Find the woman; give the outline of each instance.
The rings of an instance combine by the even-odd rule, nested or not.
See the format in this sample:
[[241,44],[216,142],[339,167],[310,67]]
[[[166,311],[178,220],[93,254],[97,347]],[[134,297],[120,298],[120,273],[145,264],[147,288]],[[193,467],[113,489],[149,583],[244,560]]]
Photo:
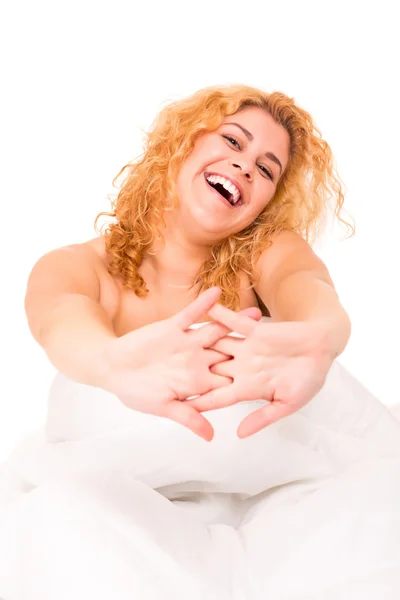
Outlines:
[[25,303],[31,331],[59,372],[51,386],[45,436],[13,455],[0,482],[12,498],[0,516],[0,596],[5,600],[102,599],[161,598],[258,600],[262,598],[345,600],[400,597],[400,486],[396,477],[400,467],[400,426],[387,409],[336,361],[349,339],[350,324],[326,268],[307,242],[318,231],[332,199],[338,219],[344,198],[328,147],[308,114],[282,93],[267,94],[246,86],[208,88],[163,109],[150,132],[143,157],[130,166],[114,207],[115,222],[104,236],[46,254],[33,266]]
[[[343,351],[350,335],[350,321],[339,301],[327,269],[305,240],[318,231],[332,199],[339,219],[344,196],[334,168],[331,150],[316,128],[310,115],[281,93],[266,94],[246,86],[204,89],[187,99],[164,108],[150,132],[143,157],[136,164],[126,166],[127,175],[114,207],[117,223],[110,225],[107,234],[74,248],[82,278],[81,287],[73,287],[70,274],[48,287],[48,273],[62,269],[61,263],[72,255],[59,250],[41,260],[33,269],[27,291],[26,308],[31,331],[44,348],[54,366],[77,381],[94,383],[118,395],[128,406],[177,420],[209,441],[213,435],[210,424],[198,411],[225,406],[235,401],[262,398],[275,401],[253,415],[238,430],[240,438],[254,433],[269,423],[300,408],[320,390],[334,358]],[[260,306],[277,324],[259,325],[255,330],[257,338],[240,343],[224,340],[212,348],[220,354],[206,352],[212,373],[220,376],[210,380],[207,368],[207,387],[169,391],[164,401],[160,394],[161,376],[152,377],[156,360],[165,361],[172,349],[160,352],[156,331],[163,336],[163,328],[143,329],[145,325],[170,318],[212,285],[222,289],[221,303],[234,310]],[[107,332],[120,339],[107,343],[102,374],[109,372],[107,383],[88,376],[86,364],[70,365],[72,352],[57,329],[70,328],[66,312],[74,323],[82,310],[82,298],[66,297],[60,306],[61,294],[75,291],[99,301],[107,316],[97,307],[85,305],[85,310],[95,311],[94,327],[98,328],[97,319],[107,320]],[[132,376],[132,361],[128,373],[123,372],[128,353],[135,350],[149,369],[150,380],[159,387],[152,403],[127,395],[128,381]],[[249,320],[257,311],[239,320],[219,306],[210,315],[229,328],[250,334],[255,324]],[[188,397],[209,391],[210,393],[187,405],[180,402]],[[235,379],[235,384],[213,394],[212,386],[225,384]],[[82,344],[82,329],[80,323],[73,343]],[[239,350],[245,358],[225,362]],[[158,353],[149,345],[148,336],[158,348]],[[56,313],[50,314],[51,303],[56,302]],[[246,380],[251,371],[253,386]],[[252,359],[263,356],[262,364]],[[144,384],[150,394],[153,386]],[[88,361],[94,355],[89,348]]]

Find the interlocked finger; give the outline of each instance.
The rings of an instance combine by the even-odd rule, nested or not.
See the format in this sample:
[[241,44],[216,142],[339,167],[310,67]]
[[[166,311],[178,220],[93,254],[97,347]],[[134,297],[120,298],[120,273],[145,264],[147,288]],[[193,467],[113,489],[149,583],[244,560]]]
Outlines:
[[190,333],[202,347],[206,348],[214,345],[217,341],[226,336],[230,333],[230,329],[222,324],[214,322],[211,322],[193,331]]
[[238,345],[243,343],[243,338],[237,338],[229,336],[226,336],[221,339],[217,341],[209,347],[216,351],[230,356],[235,356],[237,351],[240,346]]
[[232,379],[228,377],[218,375],[210,372],[208,377],[207,380],[207,384],[208,390],[203,393],[208,393],[212,391],[214,389],[221,388],[232,385]]
[[234,312],[220,304],[215,304],[207,313],[216,321],[222,323],[228,327],[233,331],[244,336],[250,335],[258,325],[258,322],[244,314]]
[[194,301],[171,318],[171,319],[177,323],[182,330],[186,330],[193,324],[213,307],[219,298],[222,290],[215,286],[213,286],[200,294]]
[[229,360],[220,361],[220,364],[216,363],[210,367],[211,372],[217,375],[233,378],[233,374],[236,366],[234,357]]
[[210,349],[207,349],[203,350],[206,363],[209,367],[226,361],[230,359],[230,356]]
[[234,383],[230,385],[225,385],[204,394],[192,400],[188,400],[187,403],[192,405],[196,410],[204,412],[207,411],[226,407],[235,404],[240,398],[237,396],[238,390]]

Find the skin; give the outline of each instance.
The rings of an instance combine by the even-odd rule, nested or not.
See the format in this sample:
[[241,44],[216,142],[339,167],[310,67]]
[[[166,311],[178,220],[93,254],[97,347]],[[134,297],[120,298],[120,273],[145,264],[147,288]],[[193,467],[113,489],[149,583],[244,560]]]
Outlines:
[[[181,205],[176,209],[165,213],[166,228],[163,232],[165,244],[158,242],[153,247],[154,255],[148,256],[148,262],[156,275],[183,285],[190,284],[199,267],[210,254],[210,248],[217,242],[241,230],[252,223],[274,196],[277,185],[288,164],[290,139],[287,131],[262,109],[257,107],[246,107],[235,114],[225,117],[220,127],[199,137],[194,147],[182,166],[177,179],[177,191]],[[245,204],[232,209],[224,205],[204,179],[204,172],[214,172],[230,175],[242,185]],[[229,122],[239,123],[253,134],[254,138],[251,142],[239,128]],[[272,159],[264,156],[266,152],[273,152],[282,164],[282,171]]]

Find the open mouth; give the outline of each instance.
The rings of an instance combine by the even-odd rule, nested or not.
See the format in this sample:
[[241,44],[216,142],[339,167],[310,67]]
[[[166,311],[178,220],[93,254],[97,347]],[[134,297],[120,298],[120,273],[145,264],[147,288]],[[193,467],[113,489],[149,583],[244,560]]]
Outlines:
[[223,199],[225,199],[232,207],[236,207],[242,205],[243,201],[241,197],[235,202],[234,194],[231,193],[222,183],[218,182],[214,182],[209,180],[207,174],[205,174],[205,179],[209,186],[221,195]]

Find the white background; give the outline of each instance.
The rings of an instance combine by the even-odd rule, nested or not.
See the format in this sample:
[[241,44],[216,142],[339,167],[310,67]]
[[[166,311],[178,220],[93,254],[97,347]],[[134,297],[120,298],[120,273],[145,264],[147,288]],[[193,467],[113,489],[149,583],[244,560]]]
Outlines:
[[30,336],[24,312],[26,281],[34,262],[50,249],[96,237],[93,222],[99,211],[111,209],[106,195],[116,192],[110,182],[123,165],[140,154],[142,135],[164,103],[184,96],[206,86],[241,82],[269,91],[280,90],[295,98],[298,104],[310,112],[333,150],[339,173],[347,186],[346,208],[356,221],[356,237],[342,242],[343,232],[327,237],[315,248],[328,266],[342,302],[352,318],[352,338],[339,360],[388,406],[400,402],[398,381],[400,328],[398,272],[399,168],[399,46],[395,14],[396,2],[220,2],[184,3],[86,2],[20,2],[13,0],[0,14],[2,70],[1,117],[1,299],[2,339],[0,414],[0,460],[5,456],[26,433],[44,424],[48,388],[55,372],[44,352]]

